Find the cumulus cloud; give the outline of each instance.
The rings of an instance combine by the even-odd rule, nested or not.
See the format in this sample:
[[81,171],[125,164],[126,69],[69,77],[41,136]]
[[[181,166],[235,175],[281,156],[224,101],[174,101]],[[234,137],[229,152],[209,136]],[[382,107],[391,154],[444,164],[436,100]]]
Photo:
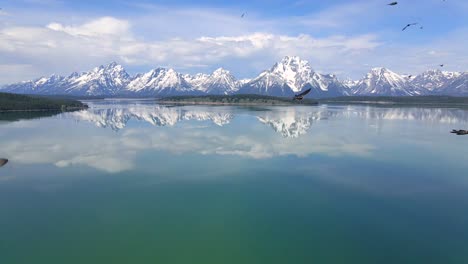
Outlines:
[[129,32],[130,25],[128,21],[124,20],[117,19],[112,17],[103,17],[98,19],[88,22],[82,25],[74,26],[65,26],[59,23],[51,23],[46,27],[55,31],[61,31],[73,36],[100,37],[98,38],[115,37],[127,36]]
[[293,54],[308,57],[320,57],[324,60],[331,59],[338,54],[353,51],[374,49],[380,44],[375,36],[371,35],[351,36],[334,36],[319,38],[304,34],[294,36],[265,33],[254,33],[246,35],[209,37],[203,36],[191,39],[183,38],[172,38],[154,41],[147,41],[134,38],[130,21],[109,17],[104,17],[78,25],[66,25],[59,23],[51,23],[44,27],[11,27],[1,30],[0,41],[0,56],[5,58],[12,64],[18,64],[18,60],[41,69],[46,61],[49,68],[57,69],[53,71],[65,74],[64,70],[71,71],[82,65],[101,64],[114,59],[128,65],[153,66],[165,65],[176,68],[185,68],[195,65],[221,64],[232,58],[243,59],[246,63],[256,57],[273,57],[277,60],[284,55]]
[[[176,7],[147,4],[128,4],[129,14],[124,17],[104,13],[93,18],[61,10],[37,12],[28,9],[19,11],[12,9],[8,19],[0,20],[0,60],[2,65],[14,69],[11,74],[0,74],[0,85],[51,74],[68,74],[73,71],[83,71],[114,60],[122,63],[133,73],[160,66],[173,68],[187,73],[208,72],[220,66],[229,69],[240,78],[252,77],[286,55],[298,55],[310,61],[314,69],[320,72],[337,74],[341,77],[359,78],[373,66],[387,66],[398,72],[416,73],[443,62],[447,65],[447,70],[466,70],[466,57],[464,53],[466,28],[447,29],[443,34],[435,34],[426,41],[407,43],[406,36],[401,36],[399,21],[411,20],[415,10],[428,12],[437,8],[437,3],[426,4],[419,8],[418,3],[407,3],[406,9],[382,8],[381,4],[364,1],[334,5],[318,11],[295,16],[266,17],[252,10],[244,20],[239,18],[240,10],[203,7]],[[434,27],[437,21],[426,22],[427,28]],[[450,11],[463,13],[463,7],[458,11],[451,7]]]

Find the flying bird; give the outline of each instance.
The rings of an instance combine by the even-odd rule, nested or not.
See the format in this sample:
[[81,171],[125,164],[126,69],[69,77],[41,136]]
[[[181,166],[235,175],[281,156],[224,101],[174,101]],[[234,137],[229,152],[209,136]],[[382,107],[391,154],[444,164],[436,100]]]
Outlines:
[[419,24],[417,23],[409,23],[411,24],[408,24],[401,30],[404,31],[409,27],[412,26]]
[[441,64],[438,66],[443,67],[444,67],[444,64]]
[[411,79],[412,75],[408,75],[408,79]]
[[398,4],[398,2],[392,2],[387,5],[393,6]]
[[2,167],[8,163],[8,159],[1,158],[0,161],[0,167]]
[[241,18],[244,18],[245,14],[244,12],[241,16]]
[[451,133],[459,135],[468,135],[468,130],[459,130],[454,129],[449,133]]
[[311,90],[311,88],[308,89],[298,94],[294,95],[294,96],[293,100],[297,100],[299,101],[303,99]]

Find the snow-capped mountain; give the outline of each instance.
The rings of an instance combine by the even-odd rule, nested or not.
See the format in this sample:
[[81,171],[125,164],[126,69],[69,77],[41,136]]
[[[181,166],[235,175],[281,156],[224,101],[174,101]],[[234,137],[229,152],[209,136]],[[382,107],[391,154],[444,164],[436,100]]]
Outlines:
[[130,94],[135,94],[152,96],[159,95],[164,96],[171,95],[194,94],[198,93],[193,86],[188,83],[181,74],[172,69],[159,68],[150,71],[144,74],[139,74],[129,83],[127,87],[126,92]]
[[259,76],[244,84],[240,90],[241,93],[251,93],[271,95],[282,96],[291,96],[305,89],[312,88],[311,95],[313,97],[336,96],[347,95],[346,87],[333,75],[323,75],[314,71],[308,62],[297,57],[292,57],[286,56],[283,60],[277,63],[270,69],[259,74]]
[[174,69],[156,68],[146,73],[130,76],[121,65],[114,62],[106,66],[99,66],[87,72],[75,73],[65,77],[56,75],[44,77],[29,81],[3,86],[0,91],[24,94],[91,96],[120,96],[153,97],[179,95],[228,94],[238,93],[247,94],[259,94],[277,96],[291,96],[310,87],[311,93],[307,96],[312,98],[345,96],[349,95],[386,96],[439,95],[450,95],[459,96],[468,95],[467,72],[449,72],[437,70],[430,70],[416,76],[400,75],[385,68],[373,68],[363,79],[356,81],[350,80],[340,81],[334,74],[321,74],[313,70],[309,62],[298,57],[287,57],[275,64],[268,70],[264,71],[252,79],[237,80],[228,70],[220,68],[209,74],[197,74],[193,75],[177,73]]
[[449,83],[441,87],[439,94],[446,94],[460,96],[468,96],[468,72],[463,72],[465,73],[459,73],[457,77],[453,78]]
[[222,68],[219,68],[210,75],[202,74],[198,74],[194,76],[188,75],[184,75],[184,77],[196,90],[201,91],[205,93],[212,94],[230,94],[234,93],[239,90],[239,88],[242,83],[236,80],[236,78],[228,71]]
[[359,80],[346,79],[342,81],[343,84],[349,88],[347,89],[350,89],[356,86],[359,82]]
[[408,85],[407,80],[402,76],[385,68],[373,68],[370,72],[353,87],[353,95],[378,96],[407,96],[416,95],[414,92],[407,89]]
[[209,77],[209,75],[207,74],[199,73],[195,75],[185,74],[184,73],[183,77],[192,87],[196,87],[197,89],[202,90],[203,88],[203,84]]
[[105,95],[112,96],[117,95],[125,89],[131,78],[121,65],[114,62],[106,66],[99,66],[88,72],[78,73],[73,73],[67,77],[52,75],[49,77],[42,77],[33,81],[30,81],[17,84],[9,85],[3,88],[2,91],[29,94],[44,94],[48,95],[57,94],[67,94],[83,96]]
[[113,62],[111,64],[94,68],[92,71],[79,74],[78,73],[74,73],[67,78],[62,86],[66,94],[91,95],[118,95],[127,85],[130,82],[131,78],[121,65]]
[[61,89],[61,87],[64,87],[66,82],[65,77],[59,76],[54,74],[48,77],[42,77],[38,79],[29,81],[22,82],[15,84],[9,85],[0,90],[6,92],[11,92],[23,94],[53,94]]
[[448,84],[461,75],[461,73],[457,72],[451,72],[436,70],[428,70],[417,76],[409,82],[413,89],[424,91],[428,93],[436,93],[440,92],[440,89]]

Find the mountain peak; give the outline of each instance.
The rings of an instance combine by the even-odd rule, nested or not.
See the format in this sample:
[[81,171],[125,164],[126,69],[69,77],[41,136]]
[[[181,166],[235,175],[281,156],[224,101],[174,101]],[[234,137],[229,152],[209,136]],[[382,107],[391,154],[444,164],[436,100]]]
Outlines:
[[281,63],[286,64],[293,64],[308,63],[308,61],[302,59],[298,56],[286,56],[282,59]]
[[369,95],[376,96],[381,95],[400,96],[404,95],[405,96],[412,95],[412,92],[407,90],[407,80],[402,76],[386,68],[382,67],[375,67],[377,68],[372,68],[370,72],[362,79],[356,84],[355,89],[353,93],[359,95]]
[[270,71],[272,72],[276,72],[278,73],[292,75],[290,74],[305,72],[309,73],[313,71],[308,61],[302,59],[296,56],[285,56],[281,61],[277,63],[272,67]]
[[392,71],[387,68],[383,67],[376,67],[372,68],[370,72],[373,73],[381,74],[389,72],[393,73]]
[[117,62],[113,61],[106,66],[108,68],[113,68],[117,66],[120,66]]
[[221,67],[217,69],[213,72],[213,75],[221,75],[230,74],[230,71],[227,70]]

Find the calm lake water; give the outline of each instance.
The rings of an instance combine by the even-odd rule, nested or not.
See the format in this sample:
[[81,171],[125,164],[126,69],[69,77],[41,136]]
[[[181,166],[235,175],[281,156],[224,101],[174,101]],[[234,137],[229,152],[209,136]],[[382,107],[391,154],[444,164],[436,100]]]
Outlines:
[[90,110],[46,116],[39,114],[0,114],[0,157],[11,161],[0,169],[0,263],[61,263],[233,263],[237,264],[256,263],[380,263],[468,263],[468,137],[450,134],[451,129],[468,129],[468,111],[456,109],[422,108],[392,108],[357,106],[241,107],[212,107],[200,106],[166,107],[142,100],[89,101]]

